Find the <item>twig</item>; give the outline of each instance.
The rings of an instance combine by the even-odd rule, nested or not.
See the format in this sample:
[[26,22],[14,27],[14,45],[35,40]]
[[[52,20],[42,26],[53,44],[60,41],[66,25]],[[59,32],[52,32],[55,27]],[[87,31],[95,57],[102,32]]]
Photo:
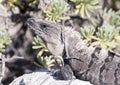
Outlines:
[[15,56],[11,58],[5,58],[5,55],[1,55],[2,59],[1,63],[2,61],[2,69],[1,76],[3,77],[4,76],[5,68],[5,63],[8,62],[9,62],[15,59],[24,59],[24,57]]

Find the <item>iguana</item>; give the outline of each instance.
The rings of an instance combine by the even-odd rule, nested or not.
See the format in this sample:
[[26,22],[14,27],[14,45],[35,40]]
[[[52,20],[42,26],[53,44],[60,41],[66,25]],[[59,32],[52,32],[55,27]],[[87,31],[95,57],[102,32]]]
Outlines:
[[[69,65],[69,66],[76,77],[77,78],[83,80],[90,81],[92,84],[97,85],[120,85],[120,56],[105,49],[97,47],[90,46],[86,44],[83,42],[81,34],[73,29],[69,27],[66,27],[54,22],[48,21],[33,18],[29,18],[31,19],[28,19],[27,23],[30,29],[34,30],[35,33],[41,37],[44,41],[48,49],[53,55],[58,56],[62,56],[63,60],[64,60],[65,64]],[[69,73],[71,73],[70,71]]]

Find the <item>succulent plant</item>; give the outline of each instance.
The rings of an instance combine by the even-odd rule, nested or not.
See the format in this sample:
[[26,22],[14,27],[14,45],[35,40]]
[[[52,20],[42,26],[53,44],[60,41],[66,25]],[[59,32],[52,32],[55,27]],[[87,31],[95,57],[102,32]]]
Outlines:
[[51,2],[47,10],[45,11],[44,11],[46,15],[46,19],[49,20],[56,22],[60,22],[61,20],[65,20],[70,18],[67,16],[63,16],[63,15],[69,8],[67,3],[63,0],[51,0]]
[[54,66],[55,60],[53,57],[54,56],[48,56],[50,57],[46,56],[45,57],[41,56],[37,56],[38,62],[37,64],[36,62],[37,65],[41,67],[42,66],[44,68],[49,69]]
[[12,8],[16,6],[17,6],[21,9],[25,9],[26,4],[29,8],[30,7],[38,3],[38,0],[8,0],[7,3],[8,4],[10,8]]
[[80,16],[80,17],[85,18],[90,18],[90,12],[93,12],[97,9],[102,7],[98,4],[99,2],[99,0],[70,0],[75,3],[76,3],[76,9],[75,13],[78,14],[79,12]]
[[33,45],[32,48],[35,49],[39,49],[40,48],[41,49],[39,53],[37,54],[40,56],[45,52],[47,52],[48,51],[44,43],[40,37],[39,36],[35,36],[37,37],[34,37]]
[[49,69],[50,67],[54,66],[55,58],[54,60],[53,56],[43,56],[41,55],[45,52],[49,52],[48,51],[44,43],[40,37],[39,36],[35,36],[37,37],[34,37],[33,45],[33,49],[39,49],[40,47],[40,50],[37,56],[38,63],[35,62],[35,63],[37,66]]
[[111,50],[120,44],[114,41],[116,36],[120,35],[119,34],[119,30],[115,28],[116,27],[108,24],[105,25],[104,25],[100,27],[98,27],[98,32],[96,33],[96,37],[97,37],[95,42],[92,43],[92,45],[97,45],[103,48],[109,48],[107,49]]
[[9,33],[8,34],[7,30],[3,29],[0,29],[0,53],[4,52],[5,50],[5,46],[11,43],[11,39]]
[[109,24],[104,24],[106,25],[103,25],[97,28],[97,30],[95,33],[95,27],[88,27],[88,26],[83,28],[81,31],[84,37],[84,41],[87,43],[91,44],[93,46],[98,46],[102,48],[105,48],[111,51],[112,51],[112,49],[118,46],[120,46],[119,37],[120,39],[119,35],[120,37],[120,29],[119,29],[114,26]]
[[95,31],[95,28],[92,26],[86,26],[83,28],[81,28],[82,35],[83,35],[85,39],[84,40],[86,43],[90,43],[92,39],[94,36],[93,35]]

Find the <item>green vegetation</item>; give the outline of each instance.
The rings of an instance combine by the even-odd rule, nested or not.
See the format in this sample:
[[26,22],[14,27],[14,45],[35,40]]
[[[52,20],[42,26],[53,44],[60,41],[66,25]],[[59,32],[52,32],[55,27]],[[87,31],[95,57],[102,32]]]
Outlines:
[[[8,0],[7,4],[12,8],[16,6],[17,6],[21,9],[25,9],[26,6],[25,5],[27,5],[29,7],[30,7],[38,3],[38,0]],[[26,2],[27,4],[25,4]]]
[[39,63],[35,63],[37,66],[49,69],[51,67],[55,65],[53,64],[55,61],[53,57],[54,56],[48,56],[50,57],[46,56],[42,57],[44,56],[42,56],[44,52],[48,52],[48,51],[44,43],[40,37],[39,36],[35,36],[37,37],[34,37],[33,45],[33,49],[40,49],[40,50],[37,56],[38,62]]
[[112,51],[112,49],[118,46],[120,46],[120,24],[119,26],[120,22],[119,24],[120,20],[120,16],[117,14],[118,13],[114,11],[110,9],[111,10],[106,11],[105,9],[103,15],[100,16],[103,18],[103,25],[99,27],[95,28],[96,27],[90,27],[88,26],[81,29],[82,33],[84,37],[84,40],[85,42],[90,44],[94,46],[98,46],[103,48],[107,48],[108,50]]
[[92,26],[86,26],[83,28],[81,28],[82,35],[83,35],[85,39],[84,40],[86,43],[90,43],[92,39],[94,36],[93,35],[95,31],[95,28]]
[[47,52],[48,51],[44,43],[40,37],[39,36],[35,36],[37,37],[34,37],[33,45],[33,49],[41,49],[39,53],[37,54],[40,56],[45,52]]
[[76,14],[80,13],[79,14],[81,18],[86,18],[84,17],[90,18],[90,12],[94,13],[96,9],[101,8],[101,6],[99,4],[99,0],[70,0],[76,4],[76,11],[75,9]]
[[115,28],[116,27],[108,24],[107,25],[103,25],[103,26],[96,28],[98,29],[96,33],[94,30],[96,30],[90,27],[85,27],[81,29],[82,31],[82,33],[85,39],[84,40],[85,42],[90,44],[94,46],[98,46],[103,48],[107,48],[108,50],[112,50],[114,48],[118,46],[120,46],[120,42],[116,42],[116,37],[120,36],[119,35],[120,30]]
[[11,43],[11,39],[9,33],[4,29],[0,29],[0,53],[4,52],[5,50],[5,46]]
[[37,56],[38,62],[39,63],[34,63],[38,66],[44,68],[49,69],[54,66],[55,61],[53,57],[54,56],[48,56],[50,57],[46,56],[42,57],[44,56]]
[[107,49],[111,50],[119,45],[120,45],[119,43],[115,41],[115,37],[119,35],[119,30],[115,28],[115,27],[108,24],[109,25],[104,25],[100,27],[98,27],[98,32],[96,32],[96,37],[97,35],[96,41],[91,44],[93,45],[97,45],[103,48],[109,48]]
[[116,26],[116,27],[120,26],[120,14],[119,16],[120,13],[116,12],[111,9],[110,9],[107,14],[109,14],[110,19],[109,17],[110,20],[109,21],[110,24]]
[[63,16],[63,15],[69,8],[67,3],[63,0],[51,0],[50,6],[48,8],[45,12],[46,16],[46,19],[49,20],[56,22],[60,22],[61,20],[65,20],[70,18],[67,16]]

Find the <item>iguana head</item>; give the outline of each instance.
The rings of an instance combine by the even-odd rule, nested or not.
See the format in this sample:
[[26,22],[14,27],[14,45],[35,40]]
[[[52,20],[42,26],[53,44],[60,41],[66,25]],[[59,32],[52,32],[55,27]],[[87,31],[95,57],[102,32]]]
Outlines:
[[36,34],[42,38],[46,45],[48,49],[53,55],[57,56],[61,56],[63,52],[64,46],[62,39],[62,35],[61,32],[62,34],[61,28],[62,30],[62,26],[56,23],[55,23],[48,21],[43,20],[39,19],[32,18],[28,19],[27,24],[29,28],[33,30]]
[[56,39],[62,41],[60,40],[61,36],[61,29],[60,25],[52,22],[39,19],[32,18],[28,19],[27,23],[29,28],[31,29],[38,35],[42,38],[44,39],[42,40],[53,43],[53,39],[54,41]]

